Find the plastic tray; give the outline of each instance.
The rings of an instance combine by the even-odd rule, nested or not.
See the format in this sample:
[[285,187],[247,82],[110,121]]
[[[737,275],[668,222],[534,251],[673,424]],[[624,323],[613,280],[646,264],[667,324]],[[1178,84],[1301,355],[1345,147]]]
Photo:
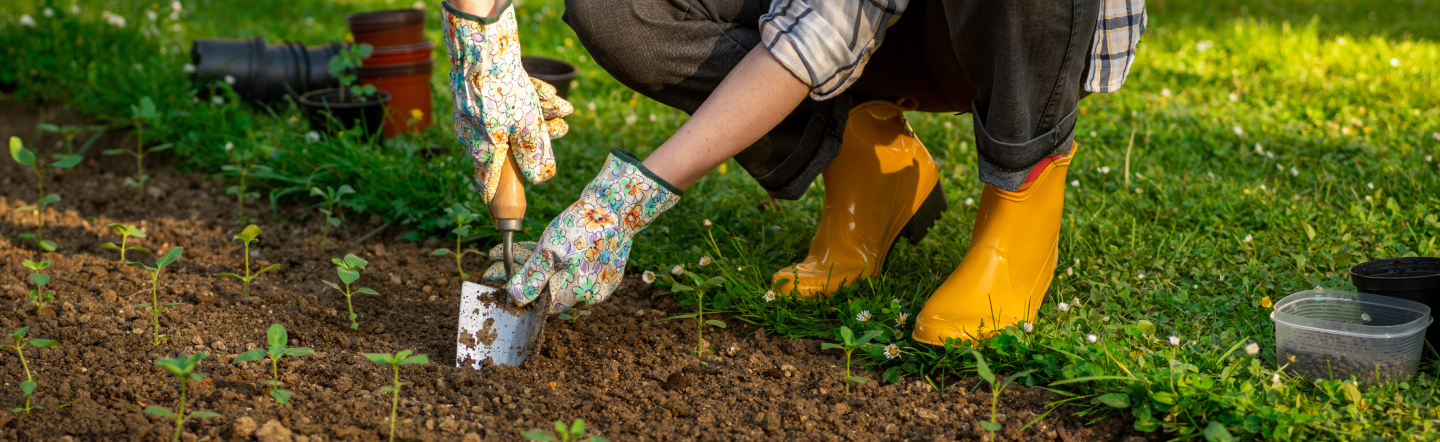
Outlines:
[[1352,375],[1365,382],[1382,382],[1405,379],[1416,373],[1424,345],[1425,331],[1432,321],[1429,307],[1417,302],[1384,296],[1333,290],[1309,290],[1287,296],[1274,305],[1271,318],[1275,322],[1277,362],[1287,371],[1316,379],[1345,379]]

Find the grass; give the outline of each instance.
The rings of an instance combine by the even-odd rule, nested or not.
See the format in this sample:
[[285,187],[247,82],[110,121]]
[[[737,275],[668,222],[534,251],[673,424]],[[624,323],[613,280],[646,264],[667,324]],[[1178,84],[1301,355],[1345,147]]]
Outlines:
[[[1013,328],[977,347],[997,374],[1035,370],[1020,382],[1054,389],[1088,416],[1131,415],[1140,429],[1157,429],[1179,438],[1257,438],[1283,440],[1435,439],[1440,410],[1436,367],[1428,364],[1409,382],[1366,387],[1356,397],[1339,381],[1313,382],[1276,374],[1272,329],[1263,302],[1314,287],[1349,289],[1347,267],[1373,258],[1437,254],[1439,184],[1432,156],[1440,153],[1440,6],[1417,1],[1319,2],[1292,0],[1202,2],[1153,2],[1150,26],[1127,84],[1119,93],[1086,98],[1076,132],[1082,149],[1071,168],[1060,269],[1032,334]],[[193,37],[265,37],[316,43],[344,38],[343,12],[394,5],[383,2],[262,1],[186,4],[177,32],[165,21],[151,29],[142,0],[114,1],[105,6],[127,17],[125,29],[104,24],[99,7],[85,6],[80,18],[43,17],[41,1],[22,0],[1,5],[0,41],[8,52],[0,60],[0,81],[19,81],[19,98],[55,100],[121,128],[131,105],[150,95],[166,116],[146,137],[177,144],[170,156],[189,169],[215,173],[225,163],[224,142],[272,156],[254,176],[277,204],[305,204],[308,187],[349,184],[358,192],[344,207],[406,224],[419,237],[438,237],[450,225],[442,209],[456,202],[478,208],[467,186],[470,162],[461,152],[429,159],[412,154],[429,145],[453,146],[444,72],[435,72],[437,128],[375,147],[342,137],[309,142],[293,107],[263,113],[235,104],[194,103],[183,73],[184,47]],[[783,335],[832,340],[838,327],[886,331],[876,341],[899,344],[904,354],[889,361],[874,347],[864,355],[886,379],[923,378],[941,389],[977,370],[967,348],[922,348],[905,339],[910,329],[893,321],[901,310],[913,316],[964,255],[975,211],[964,202],[979,195],[970,118],[912,113],[911,124],[940,162],[952,208],[919,246],[900,245],[882,276],[819,302],[764,301],[771,272],[803,257],[822,202],[823,182],[797,202],[779,202],[779,210],[762,210],[766,194],[731,161],[689,190],[684,200],[637,240],[629,272],[666,271],[673,265],[726,281],[723,289],[706,297],[706,310],[727,312]],[[598,67],[559,19],[559,2],[531,0],[518,8],[526,53],[564,58],[580,65],[571,134],[556,144],[561,175],[530,191],[526,237],[535,237],[595,174],[610,146],[621,145],[645,155],[683,122],[686,116],[624,88]],[[438,42],[438,7],[432,4],[427,33]],[[709,241],[700,223],[713,220],[718,245]],[[1263,350],[1253,357],[1238,349],[1255,341]],[[19,14],[34,16],[37,27],[20,28]],[[694,264],[707,253],[717,259],[707,268]],[[1067,313],[1054,308],[1060,298],[1074,305]],[[868,323],[855,319],[862,310],[875,315]]]

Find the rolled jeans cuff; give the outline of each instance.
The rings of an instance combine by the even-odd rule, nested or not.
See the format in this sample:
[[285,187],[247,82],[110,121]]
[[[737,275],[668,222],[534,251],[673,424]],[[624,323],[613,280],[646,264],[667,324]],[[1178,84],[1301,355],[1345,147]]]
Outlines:
[[990,136],[978,112],[972,112],[977,142],[979,180],[983,182],[1004,190],[1013,192],[1018,190],[1032,169],[1043,159],[1050,156],[1068,154],[1073,147],[1074,127],[1079,106],[1048,131],[1030,140],[1020,143],[1009,143],[997,140]]

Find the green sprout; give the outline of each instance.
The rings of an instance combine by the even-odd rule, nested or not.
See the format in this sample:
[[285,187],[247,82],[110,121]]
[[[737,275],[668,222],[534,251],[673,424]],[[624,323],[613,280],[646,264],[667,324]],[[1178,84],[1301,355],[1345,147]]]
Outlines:
[[44,185],[44,176],[49,169],[68,169],[79,163],[82,157],[78,155],[57,156],[54,162],[48,163],[26,148],[18,137],[13,136],[9,137],[9,148],[12,159],[18,163],[30,167],[37,176],[38,203],[17,208],[15,211],[34,211],[36,215],[37,225],[35,234],[26,233],[19,236],[21,240],[34,241],[43,252],[50,252],[57,249],[56,243],[50,240],[44,239],[43,233],[44,227],[43,215],[46,208],[50,205],[60,201],[61,197],[57,193],[45,194]]
[[39,273],[50,266],[51,262],[48,260],[36,263],[28,259],[24,259],[22,265],[33,272],[29,278],[37,285],[36,289],[30,291],[28,295],[31,304],[36,305],[36,315],[41,313],[45,305],[53,299],[54,291],[45,291],[45,286],[50,282],[51,278],[48,274]]
[[351,299],[354,293],[363,293],[373,295],[380,294],[370,288],[360,287],[352,291],[351,284],[358,279],[360,275],[359,270],[364,269],[369,262],[352,254],[348,254],[343,259],[335,258],[331,261],[337,265],[336,270],[340,279],[345,286],[343,289],[336,284],[328,281],[322,281],[327,285],[343,293],[346,297],[351,329],[358,329],[357,315],[354,311]]
[[471,235],[473,229],[469,224],[478,219],[479,215],[465,208],[457,203],[445,209],[446,213],[451,215],[457,227],[451,231],[456,235],[456,243],[455,250],[440,248],[431,253],[435,256],[442,256],[448,254],[454,254],[461,279],[467,279],[470,277],[463,271],[462,256],[473,253],[477,254],[482,252],[474,249],[462,250],[462,241]]
[[201,352],[186,358],[175,358],[171,359],[163,358],[157,359],[156,363],[170,373],[178,377],[180,381],[180,396],[178,408],[178,413],[166,407],[152,405],[145,408],[144,412],[155,416],[176,418],[173,441],[179,442],[183,425],[188,420],[194,418],[210,418],[221,417],[218,413],[207,411],[193,411],[186,415],[186,402],[187,384],[189,380],[201,380],[206,374],[193,371],[198,362],[206,357],[206,353]]
[[237,219],[231,224],[238,225],[253,222],[254,219],[246,217],[244,210],[244,205],[247,198],[259,198],[260,193],[247,190],[252,170],[270,171],[269,167],[254,164],[256,159],[254,153],[251,149],[234,149],[233,143],[228,142],[224,146],[227,154],[230,158],[230,164],[221,167],[223,172],[237,176],[237,184],[226,187],[225,194],[236,196],[237,206]]
[[267,332],[267,339],[268,349],[255,349],[249,350],[235,358],[231,363],[250,362],[269,357],[272,367],[272,380],[263,382],[272,387],[270,394],[278,403],[287,403],[291,396],[291,391],[279,388],[283,386],[278,377],[278,361],[285,356],[299,357],[312,354],[313,350],[307,347],[295,348],[286,348],[288,341],[288,334],[284,326],[280,324],[272,324]]
[[413,350],[403,350],[393,355],[385,353],[364,353],[364,357],[377,364],[388,365],[393,368],[394,378],[394,386],[382,387],[381,391],[393,393],[392,405],[390,418],[387,422],[390,426],[390,441],[393,442],[396,420],[396,411],[398,407],[398,399],[401,388],[406,385],[412,385],[408,382],[399,382],[399,370],[402,365],[419,364],[429,364],[428,356],[423,354],[412,356]]
[[[62,137],[65,150],[65,155],[74,155],[73,141],[75,137],[84,132],[89,131],[104,131],[104,126],[80,125],[73,125],[59,126],[52,124],[42,123],[37,125],[37,129],[46,132],[57,133]],[[97,139],[99,134],[95,137],[92,137],[92,143],[96,137]],[[85,146],[89,148],[89,142]]]
[[357,97],[364,98],[375,95],[377,89],[372,85],[361,85],[355,84],[358,78],[355,72],[363,63],[363,59],[370,57],[374,47],[366,42],[341,49],[335,56],[331,57],[328,63],[328,70],[332,76],[338,79],[340,84],[340,101],[345,103],[345,92],[348,91]]
[[11,348],[17,352],[26,376],[26,380],[20,383],[20,387],[26,398],[24,407],[12,409],[12,413],[18,413],[23,412],[28,416],[32,409],[44,409],[39,406],[31,406],[32,395],[38,385],[33,374],[29,369],[23,351],[25,345],[40,348],[58,347],[62,345],[57,341],[45,339],[35,339],[25,340],[24,337],[30,327],[25,326],[9,334],[14,343],[10,345],[0,345],[0,348]]
[[134,151],[122,149],[111,149],[103,151],[102,155],[114,155],[125,154],[134,157],[137,162],[137,171],[135,176],[125,180],[123,184],[127,186],[132,186],[143,192],[144,186],[150,177],[144,172],[143,161],[146,155],[168,149],[173,145],[168,143],[151,147],[147,149],[144,145],[144,131],[146,126],[160,123],[161,117],[151,97],[142,97],[138,105],[131,105],[131,120],[136,130],[137,145]]
[[112,242],[108,242],[101,244],[102,248],[108,250],[120,250],[120,261],[125,263],[125,253],[129,250],[147,252],[150,250],[141,246],[127,246],[128,237],[146,238],[146,234],[133,225],[111,224],[107,226],[112,230],[122,235],[122,243],[118,246]]
[[1027,376],[1035,370],[1027,370],[1012,374],[1007,378],[997,384],[996,377],[990,370],[981,354],[978,350],[970,350],[976,359],[978,374],[991,386],[992,400],[991,420],[980,423],[983,428],[990,432],[990,439],[994,440],[994,433],[1003,429],[1003,424],[997,422],[997,411],[998,399],[1004,388],[1020,378]]
[[522,433],[522,437],[528,440],[535,441],[560,442],[609,442],[609,440],[598,435],[583,439],[585,431],[585,424],[583,420],[577,418],[573,423],[567,426],[563,421],[555,421],[555,434],[538,429],[526,431]]
[[133,308],[147,307],[151,309],[154,327],[154,335],[151,345],[158,345],[170,336],[159,334],[159,323],[158,319],[164,308],[173,305],[180,305],[180,303],[170,303],[162,305],[158,303],[158,278],[162,269],[179,259],[182,255],[183,251],[182,247],[173,247],[162,257],[157,259],[155,268],[139,262],[129,262],[125,265],[143,267],[150,275],[152,282],[152,303],[134,305]]
[[327,186],[324,191],[316,187],[311,187],[311,195],[318,196],[324,200],[323,204],[324,208],[318,210],[325,215],[325,222],[322,226],[321,245],[321,252],[325,252],[325,246],[328,241],[328,229],[331,227],[339,228],[343,220],[343,216],[338,215],[337,207],[341,202],[342,198],[347,194],[352,194],[356,192],[348,185],[342,185],[337,189]]
[[845,394],[848,399],[850,394],[849,387],[851,383],[866,383],[866,379],[862,377],[852,376],[852,352],[867,346],[871,340],[883,334],[882,330],[869,330],[857,339],[853,336],[853,331],[846,326],[841,326],[839,330],[842,344],[822,343],[821,350],[838,349],[843,350],[846,356],[845,371],[836,373],[845,380]]
[[718,276],[707,280],[695,273],[684,273],[694,282],[693,286],[681,284],[669,276],[665,276],[671,283],[671,288],[675,293],[686,292],[695,292],[697,312],[678,315],[666,319],[689,318],[695,318],[697,326],[697,350],[692,353],[698,357],[710,349],[706,347],[703,337],[703,327],[707,325],[725,328],[727,324],[722,321],[713,319],[708,320],[704,319],[703,301],[705,293],[714,288],[722,287],[725,281],[723,277]]
[[216,274],[213,276],[224,278],[237,278],[242,280],[244,284],[244,295],[241,297],[248,297],[249,289],[251,282],[261,274],[279,268],[280,264],[276,263],[259,270],[251,274],[249,246],[252,242],[256,242],[257,238],[261,231],[256,225],[250,224],[239,234],[232,239],[242,241],[245,274],[243,276],[235,273],[222,273]]

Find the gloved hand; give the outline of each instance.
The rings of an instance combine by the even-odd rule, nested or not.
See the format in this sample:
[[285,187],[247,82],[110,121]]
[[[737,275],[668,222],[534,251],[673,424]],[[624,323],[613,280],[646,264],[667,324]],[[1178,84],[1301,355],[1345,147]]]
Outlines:
[[639,159],[626,150],[614,148],[599,174],[582,192],[579,200],[557,216],[541,235],[538,249],[507,283],[507,290],[517,304],[524,305],[536,299],[549,286],[554,304],[548,306],[550,313],[563,312],[578,302],[593,303],[602,301],[612,293],[622,278],[634,235],[643,230],[660,214],[674,206],[681,198],[683,191],[660,179],[644,167]]
[[451,87],[454,97],[456,134],[477,162],[477,179],[482,184],[483,200],[489,203],[494,197],[507,154],[515,159],[522,176],[531,183],[540,183],[554,176],[556,167],[550,140],[563,135],[569,128],[561,118],[573,112],[572,105],[555,95],[554,88],[544,82],[530,78],[522,67],[521,52],[513,6],[509,6],[495,17],[482,18],[457,10],[447,2],[442,4],[443,39],[451,58]]

